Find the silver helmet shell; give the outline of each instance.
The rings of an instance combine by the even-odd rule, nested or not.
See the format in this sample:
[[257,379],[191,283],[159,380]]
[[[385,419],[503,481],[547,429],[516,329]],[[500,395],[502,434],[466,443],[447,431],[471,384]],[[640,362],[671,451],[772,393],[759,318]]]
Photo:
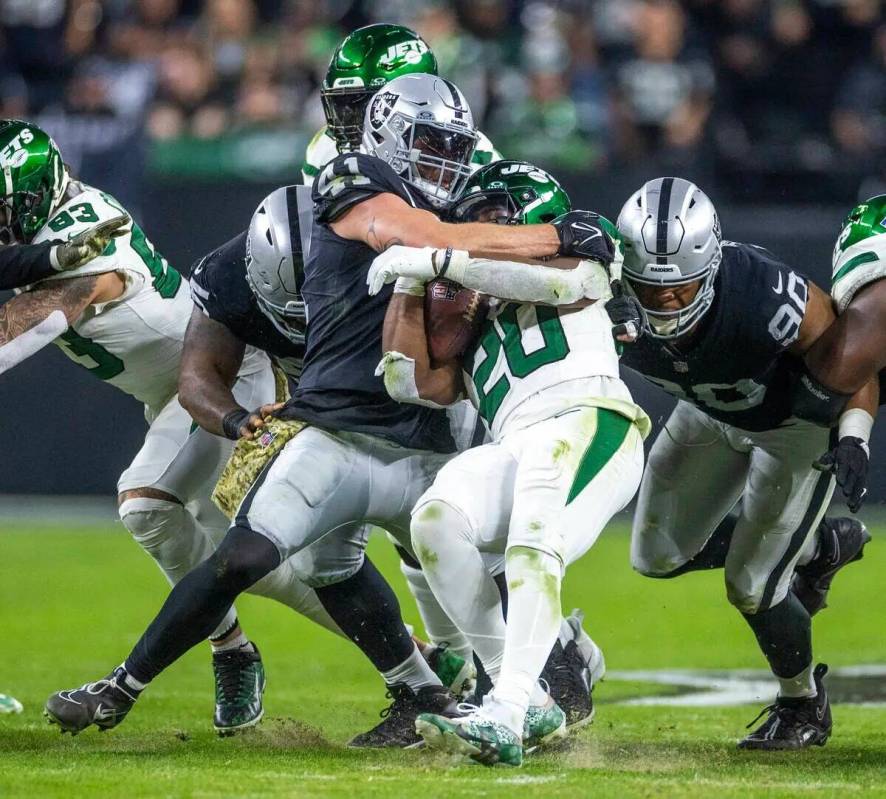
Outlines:
[[300,291],[303,275],[303,258],[298,219],[295,186],[277,188],[261,202],[251,219],[246,242],[246,278],[260,309],[283,335],[295,343],[303,343],[306,324],[306,310]]
[[667,311],[644,308],[648,321],[648,333],[654,338],[673,339],[684,334],[697,323],[710,307],[714,298],[714,281],[722,258],[720,220],[711,201],[694,183],[681,178],[665,177],[649,181],[630,197],[621,210],[616,224],[624,242],[623,276],[628,287],[633,283],[655,286],[678,286],[701,280],[701,285],[694,299],[683,309]]
[[418,73],[395,78],[378,91],[369,102],[365,114],[362,150],[383,160],[408,183],[416,188],[436,207],[443,207],[458,195],[471,174],[470,163],[478,137],[470,107],[460,90],[453,83],[434,75]]

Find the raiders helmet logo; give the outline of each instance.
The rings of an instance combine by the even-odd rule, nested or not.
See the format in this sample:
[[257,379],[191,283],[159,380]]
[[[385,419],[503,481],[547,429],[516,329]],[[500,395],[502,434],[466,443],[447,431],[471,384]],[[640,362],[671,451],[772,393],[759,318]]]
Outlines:
[[386,91],[382,92],[380,91],[373,97],[370,108],[369,120],[371,127],[375,130],[379,130],[384,124],[389,117],[399,97],[396,93]]

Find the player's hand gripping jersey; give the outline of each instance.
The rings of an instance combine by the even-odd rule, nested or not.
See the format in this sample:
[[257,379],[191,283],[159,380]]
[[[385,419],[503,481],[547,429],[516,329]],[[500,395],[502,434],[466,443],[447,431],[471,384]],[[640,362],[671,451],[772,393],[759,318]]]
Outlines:
[[406,447],[447,452],[454,452],[455,445],[446,412],[397,403],[388,396],[382,378],[375,376],[375,368],[382,356],[381,338],[385,311],[393,289],[390,285],[373,297],[366,296],[366,278],[376,252],[362,242],[343,239],[328,226],[353,206],[379,193],[393,193],[415,207],[431,210],[427,202],[380,159],[357,153],[340,156],[324,168],[313,186],[315,214],[309,252],[305,260],[302,292],[310,322],[303,373],[291,401],[292,414],[307,422],[331,429],[379,435]]
[[633,401],[629,390],[619,378],[618,358],[611,332],[611,322],[602,304],[598,302],[581,310],[563,311],[553,307],[506,303],[493,310],[476,344],[465,359],[466,384],[470,397],[489,427],[495,440],[499,440],[506,431],[518,429],[577,407],[609,408],[637,423],[644,437],[650,430],[649,418]]
[[808,293],[807,278],[776,260],[766,249],[741,243],[723,242],[721,263],[716,279],[713,305],[701,320],[685,353],[673,345],[646,336],[625,348],[621,361],[673,396],[691,403],[715,419],[744,430],[759,431],[775,428],[791,415],[790,385],[793,367],[799,363],[786,351],[797,338],[805,314]]

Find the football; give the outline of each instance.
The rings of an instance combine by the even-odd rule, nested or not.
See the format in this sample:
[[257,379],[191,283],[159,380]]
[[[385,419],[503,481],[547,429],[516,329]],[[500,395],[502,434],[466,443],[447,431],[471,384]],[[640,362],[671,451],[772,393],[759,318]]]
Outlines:
[[433,362],[442,362],[460,357],[475,338],[488,313],[489,305],[488,297],[474,290],[467,289],[445,278],[439,278],[427,284],[425,300],[425,320],[429,352]]

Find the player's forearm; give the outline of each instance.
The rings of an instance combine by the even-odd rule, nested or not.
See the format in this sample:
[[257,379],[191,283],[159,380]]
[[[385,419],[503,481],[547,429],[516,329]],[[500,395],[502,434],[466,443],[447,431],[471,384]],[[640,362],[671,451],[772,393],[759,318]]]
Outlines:
[[461,398],[462,390],[460,368],[454,363],[435,366],[431,364],[425,330],[424,309],[424,297],[395,292],[390,301],[386,315],[383,332],[383,346],[384,356],[379,365],[377,373],[384,378],[386,389],[391,397],[400,402],[438,406],[449,405]]
[[34,284],[56,274],[57,270],[53,266],[51,257],[52,243],[46,242],[41,244],[31,245],[16,245],[0,247],[0,290],[9,290]]
[[222,374],[210,367],[202,370],[190,370],[181,374],[179,384],[179,399],[180,403],[200,427],[213,434],[221,436],[225,435],[223,421],[226,415],[237,410],[244,410],[234,396],[232,389]]
[[455,247],[468,251],[473,256],[479,258],[505,259],[510,258],[547,258],[555,256],[559,252],[560,242],[556,230],[552,225],[546,224],[520,225],[495,225],[479,223],[451,224],[441,222],[433,237],[435,241],[425,242],[414,246]]

